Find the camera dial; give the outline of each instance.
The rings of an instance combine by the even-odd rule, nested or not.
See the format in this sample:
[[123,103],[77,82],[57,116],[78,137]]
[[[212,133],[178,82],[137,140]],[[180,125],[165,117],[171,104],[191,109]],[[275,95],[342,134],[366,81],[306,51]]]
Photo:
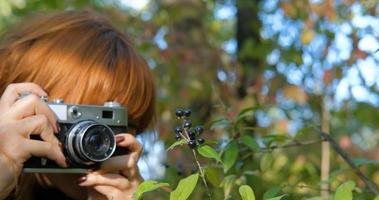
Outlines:
[[104,107],[112,107],[110,108],[117,107],[121,107],[120,103],[119,103],[115,101],[109,101],[104,103]]

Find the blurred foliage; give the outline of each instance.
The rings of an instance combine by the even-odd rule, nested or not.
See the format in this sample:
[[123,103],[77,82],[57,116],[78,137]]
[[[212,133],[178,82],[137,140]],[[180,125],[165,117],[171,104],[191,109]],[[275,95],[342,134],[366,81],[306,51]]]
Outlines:
[[[156,128],[168,148],[174,141],[173,125],[175,121],[174,109],[178,107],[190,107],[193,111],[194,123],[206,124],[207,131],[204,135],[208,141],[215,141],[213,145],[221,157],[223,164],[204,158],[199,160],[205,168],[206,176],[214,199],[239,199],[241,193],[249,193],[248,185],[252,188],[257,199],[268,199],[282,195],[281,199],[320,199],[320,143],[305,143],[319,140],[316,129],[321,125],[321,106],[325,105],[330,116],[329,122],[331,135],[354,160],[364,173],[379,186],[379,146],[379,115],[377,109],[379,102],[379,92],[378,71],[379,53],[373,53],[378,49],[379,25],[379,5],[376,0],[343,0],[339,1],[325,0],[316,1],[290,0],[247,1],[239,0],[163,0],[151,1],[141,9],[134,9],[116,0],[0,0],[0,33],[24,17],[36,12],[44,13],[56,10],[75,9],[92,9],[105,14],[121,29],[128,33],[149,64],[156,78],[158,101]],[[375,195],[368,190],[364,184],[334,151],[331,156],[331,172],[329,181],[331,193],[337,192],[335,199],[347,199],[353,191],[354,199],[374,199]],[[181,179],[193,173],[194,161],[190,159],[191,153],[184,148],[174,148],[168,155],[166,174],[162,181],[170,184],[171,189],[159,190],[146,195],[146,199],[169,199],[168,191],[173,190]],[[190,199],[206,199],[206,192],[199,181]],[[290,144],[299,144],[291,148],[279,148]],[[162,186],[155,183],[148,183],[158,189]]]

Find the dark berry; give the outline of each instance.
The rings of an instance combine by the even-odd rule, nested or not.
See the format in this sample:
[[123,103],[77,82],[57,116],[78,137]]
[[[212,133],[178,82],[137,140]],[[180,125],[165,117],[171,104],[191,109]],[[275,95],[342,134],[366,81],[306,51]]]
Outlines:
[[184,110],[179,108],[177,109],[176,110],[176,115],[178,118],[182,118],[184,115]]
[[197,126],[195,127],[196,133],[200,135],[204,130],[205,129],[201,126]]
[[188,142],[188,146],[192,149],[196,148],[197,145],[196,142],[197,141],[191,140]]
[[191,140],[195,140],[196,138],[196,133],[193,129],[189,129],[191,130],[188,130],[188,135]]
[[185,109],[184,111],[184,115],[185,117],[189,117],[191,114],[191,110],[189,109]]
[[175,133],[178,134],[184,133],[183,132],[183,131],[181,127],[179,126],[178,125],[175,129]]
[[188,120],[187,119],[184,123],[184,128],[190,128],[192,126],[192,122]]
[[176,141],[177,140],[178,140],[182,139],[181,135],[177,134],[175,136]]
[[200,138],[197,140],[199,144],[202,144],[206,141],[202,138]]

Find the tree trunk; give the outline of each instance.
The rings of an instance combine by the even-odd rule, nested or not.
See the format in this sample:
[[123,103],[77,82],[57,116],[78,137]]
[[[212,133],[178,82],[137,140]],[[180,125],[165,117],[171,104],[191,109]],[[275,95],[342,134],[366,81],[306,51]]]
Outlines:
[[237,92],[239,98],[244,98],[248,93],[248,88],[253,88],[259,83],[260,79],[259,77],[263,70],[264,57],[246,56],[246,49],[254,49],[255,45],[261,44],[261,39],[260,35],[261,23],[258,16],[260,0],[237,0],[237,31],[236,35],[237,41],[237,53],[239,64],[241,64],[241,68],[239,74],[239,82]]

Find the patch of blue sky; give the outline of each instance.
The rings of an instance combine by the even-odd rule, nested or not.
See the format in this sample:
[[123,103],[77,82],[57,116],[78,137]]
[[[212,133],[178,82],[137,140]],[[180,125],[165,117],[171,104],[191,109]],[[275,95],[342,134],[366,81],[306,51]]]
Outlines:
[[282,74],[288,74],[286,73],[287,71],[287,66],[283,63],[278,63],[276,66],[277,71]]
[[150,69],[154,69],[157,65],[155,61],[156,60],[150,59],[152,58],[147,58],[147,62]]
[[287,73],[286,71],[288,82],[295,85],[300,85],[302,84],[302,80],[304,76],[304,75],[300,68],[299,68],[293,64],[290,64],[287,68]]
[[370,53],[375,52],[378,48],[379,50],[379,43],[377,39],[372,35],[366,35],[361,39],[359,40],[358,47],[360,50],[365,51]]
[[346,79],[342,79],[339,83],[336,88],[335,95],[335,100],[337,103],[342,102],[350,98],[349,85],[348,80]]
[[262,5],[261,10],[262,8],[264,12],[271,12],[276,9],[277,9],[278,5],[278,2],[280,1],[276,0],[270,0],[268,1],[264,1]]
[[351,88],[351,92],[353,96],[356,100],[356,101],[361,102],[366,102],[370,103],[374,105],[378,105],[378,96],[373,93],[370,92],[367,88],[360,85],[356,85]]
[[324,71],[322,70],[324,65],[322,64],[325,64],[320,62],[322,61],[315,61],[312,66],[312,75],[313,77],[316,81],[317,83],[320,79],[321,81],[324,74]]
[[316,34],[314,38],[309,45],[305,46],[304,47],[305,50],[309,52],[312,56],[316,60],[322,57],[324,48],[325,48],[327,41],[327,36],[318,34],[317,36]]
[[270,80],[271,78],[275,77],[275,73],[271,70],[265,70],[263,74],[264,79],[266,80]]
[[233,39],[228,40],[222,44],[223,49],[228,53],[232,55],[236,53],[237,49],[237,40],[235,38],[231,38]]
[[280,51],[278,49],[274,49],[266,58],[267,63],[270,65],[274,65],[278,63],[279,61],[280,55]]
[[268,39],[272,37],[279,32],[283,30],[285,26],[284,25],[283,23],[284,19],[284,14],[282,10],[281,9],[277,9],[273,14],[267,14],[263,12],[261,12],[259,13],[259,17],[263,25],[261,32],[261,37],[264,39]]
[[304,88],[308,90],[313,91],[315,87],[315,79],[312,77],[308,77],[310,76],[306,77],[305,77],[303,85]]
[[122,5],[126,7],[132,8],[136,10],[141,10],[145,8],[150,1],[151,0],[119,0],[121,4]]
[[227,79],[227,75],[225,71],[223,70],[218,70],[217,73],[217,77],[220,81],[225,82]]
[[310,3],[315,4],[319,4],[325,1],[323,0],[310,0]]
[[351,34],[352,30],[352,29],[351,25],[347,22],[342,23],[339,27],[339,31],[343,33],[349,35],[347,34]]
[[304,126],[303,122],[298,119],[294,118],[296,119],[288,121],[288,126],[287,124],[288,130],[288,134],[293,137],[296,136],[296,135],[300,129]]
[[302,54],[302,58],[303,64],[308,66],[312,64],[313,63],[313,59],[310,53],[309,52],[305,52]]
[[342,33],[336,33],[335,35],[335,39],[334,43],[337,49],[338,53],[337,58],[340,60],[346,60],[350,58],[352,49],[352,42],[350,38],[344,34]]
[[236,7],[233,3],[229,2],[230,3],[221,4],[217,4],[215,10],[214,15],[216,19],[225,20],[235,18],[237,12],[237,8]]
[[154,38],[154,41],[160,49],[166,49],[168,46],[167,42],[165,40],[164,36],[166,35],[167,31],[168,30],[164,27],[160,28]]
[[328,50],[328,52],[326,56],[326,60],[330,63],[338,63],[341,59],[339,57],[339,50],[334,47],[330,47]]
[[369,87],[375,84],[378,80],[379,69],[376,64],[374,59],[372,57],[368,57],[364,60],[358,60],[357,63],[358,68],[365,82]]
[[267,127],[271,125],[272,121],[271,117],[267,115],[266,111],[257,110],[255,113],[259,127]]
[[137,136],[137,140],[143,145],[144,151],[138,163],[139,170],[142,176],[145,180],[152,179],[160,179],[164,177],[165,171],[165,167],[163,164],[166,160],[166,152],[165,147],[163,142],[158,139],[158,132],[146,132]]
[[360,78],[359,77],[359,72],[357,67],[353,66],[350,68],[349,68],[344,78],[345,79],[346,79],[349,84],[349,85],[353,86],[357,86],[362,84],[362,82]]
[[[279,121],[286,118],[286,114],[285,113],[282,109],[276,107],[272,107],[268,109],[267,114],[270,118],[271,120],[277,122],[275,121]],[[283,103],[286,102],[288,103],[292,103],[290,101],[286,101],[286,99],[283,99],[285,98],[281,96],[281,98],[284,100],[279,102]]]

